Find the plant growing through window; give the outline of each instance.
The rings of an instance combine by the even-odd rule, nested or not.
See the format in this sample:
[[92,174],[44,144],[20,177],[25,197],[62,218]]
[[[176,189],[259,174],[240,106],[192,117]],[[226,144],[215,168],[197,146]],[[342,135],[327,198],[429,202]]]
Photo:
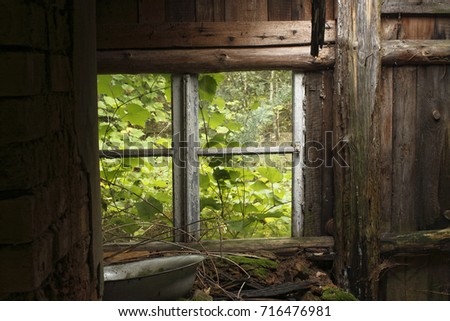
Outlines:
[[289,236],[299,234],[301,219],[299,211],[300,201],[298,195],[301,189],[300,164],[301,138],[302,92],[301,75],[294,74],[294,87],[291,80],[293,73],[285,71],[262,71],[191,75],[102,75],[98,77],[100,158],[105,243],[144,238],[186,240]]

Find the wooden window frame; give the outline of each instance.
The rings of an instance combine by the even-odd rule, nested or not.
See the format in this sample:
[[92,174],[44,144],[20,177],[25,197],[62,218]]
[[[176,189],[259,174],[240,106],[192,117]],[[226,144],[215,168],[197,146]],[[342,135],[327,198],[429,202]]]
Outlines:
[[292,145],[281,147],[253,147],[231,148],[199,148],[199,136],[198,113],[199,108],[198,85],[198,74],[172,74],[172,148],[165,149],[115,150],[100,150],[100,157],[107,158],[156,157],[172,157],[173,183],[173,206],[174,242],[192,242],[200,240],[200,200],[198,156],[210,156],[288,154],[292,155],[292,173],[291,202],[292,206],[291,223],[291,237],[298,238],[303,235],[304,201],[304,184],[303,165],[305,145],[305,97],[304,74],[299,72],[292,72]]

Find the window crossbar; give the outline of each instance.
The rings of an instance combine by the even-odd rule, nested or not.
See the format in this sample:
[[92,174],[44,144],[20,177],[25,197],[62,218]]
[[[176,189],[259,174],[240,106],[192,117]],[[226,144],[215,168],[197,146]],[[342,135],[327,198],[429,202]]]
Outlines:
[[[269,155],[271,154],[276,155],[300,153],[300,148],[297,144],[297,146],[267,147],[244,147],[222,148],[201,148],[197,150],[197,156],[223,156],[246,155]],[[123,150],[100,150],[99,158],[107,158],[111,159],[120,158],[158,157],[173,157],[173,149],[125,149]]]

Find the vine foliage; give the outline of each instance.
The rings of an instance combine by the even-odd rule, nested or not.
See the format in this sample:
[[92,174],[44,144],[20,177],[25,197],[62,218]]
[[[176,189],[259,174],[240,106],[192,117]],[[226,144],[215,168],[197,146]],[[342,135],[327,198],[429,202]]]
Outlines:
[[[282,155],[228,155],[223,157],[200,157],[201,236],[206,239],[215,239],[290,236],[291,198],[291,157]],[[277,146],[291,143],[291,90],[290,73],[281,71],[264,71],[209,74],[199,75],[199,90],[200,106],[199,115],[200,145],[204,148],[216,148],[254,146]],[[104,241],[109,243],[143,239],[171,239],[173,233],[172,196],[172,161],[170,157],[150,157],[146,158],[100,158],[100,165],[103,217]],[[172,142],[171,109],[171,75],[98,75],[99,146],[101,150],[122,150],[142,148],[170,148]]]

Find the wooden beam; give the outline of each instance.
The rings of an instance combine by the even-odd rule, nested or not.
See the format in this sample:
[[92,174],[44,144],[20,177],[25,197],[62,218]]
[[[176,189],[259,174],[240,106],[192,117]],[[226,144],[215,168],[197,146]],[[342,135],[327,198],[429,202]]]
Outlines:
[[435,251],[441,251],[450,252],[450,228],[442,230],[424,231],[382,238],[381,243],[381,252],[385,254],[414,253],[419,253]]
[[348,144],[342,153],[349,166],[345,168],[336,168],[335,202],[336,246],[335,275],[339,286],[346,288],[363,300],[377,299],[378,282],[371,277],[379,265],[379,232],[378,228],[380,211],[380,154],[381,125],[380,102],[381,74],[380,9],[378,0],[352,0],[339,3],[337,22],[335,81],[335,106],[337,134]]
[[192,73],[249,70],[316,70],[332,68],[334,64],[334,47],[324,47],[317,58],[312,57],[309,52],[310,48],[306,47],[289,47],[250,49],[249,48],[223,49],[164,50],[156,50],[138,51],[134,50],[114,51],[101,51],[97,52],[98,64],[98,72],[102,74],[123,73]]
[[331,249],[334,247],[334,241],[332,237],[302,237],[298,238],[241,239],[225,240],[221,241],[217,240],[208,240],[199,242],[185,243],[149,242],[139,245],[139,243],[134,244],[113,244],[104,246],[104,252],[112,252],[124,250],[130,248],[138,250],[155,251],[171,251],[191,249],[202,251],[213,252],[246,253],[244,252],[266,251],[285,254],[292,253],[296,253],[301,250],[318,248]]
[[383,0],[382,5],[381,13],[384,14],[450,14],[450,3],[446,0],[439,0],[429,1],[425,3],[423,0],[411,0],[407,1],[403,0]]
[[408,65],[431,64],[450,64],[450,40],[390,40],[383,42],[382,56],[384,65]]
[[[97,35],[98,49],[104,50],[109,49],[156,49],[179,48],[204,48],[235,47],[307,45],[311,43],[311,21],[280,21],[264,22],[199,22],[148,24],[99,25]],[[325,33],[325,43],[333,43],[335,39],[335,21],[327,21]]]

